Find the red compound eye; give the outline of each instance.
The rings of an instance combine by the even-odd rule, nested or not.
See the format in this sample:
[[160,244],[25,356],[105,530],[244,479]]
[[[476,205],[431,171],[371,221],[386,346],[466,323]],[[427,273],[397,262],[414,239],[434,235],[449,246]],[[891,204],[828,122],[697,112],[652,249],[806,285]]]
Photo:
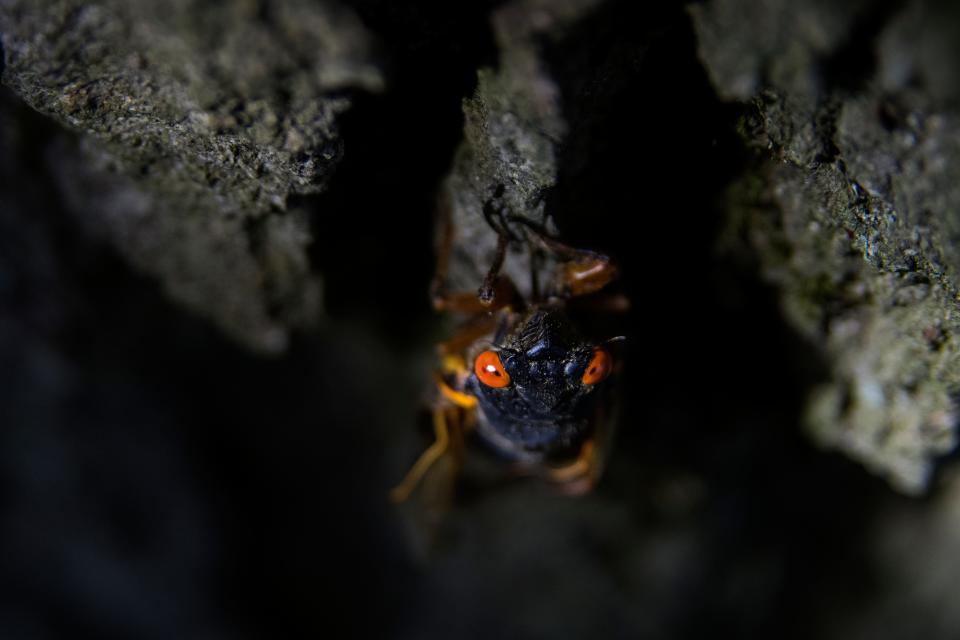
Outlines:
[[480,381],[485,385],[496,388],[501,388],[507,386],[510,382],[510,378],[503,366],[497,353],[489,350],[481,353],[475,360],[475,372]]
[[611,355],[604,349],[599,347],[595,349],[594,354],[583,375],[582,380],[583,384],[593,385],[598,383],[606,378],[612,370],[613,362]]

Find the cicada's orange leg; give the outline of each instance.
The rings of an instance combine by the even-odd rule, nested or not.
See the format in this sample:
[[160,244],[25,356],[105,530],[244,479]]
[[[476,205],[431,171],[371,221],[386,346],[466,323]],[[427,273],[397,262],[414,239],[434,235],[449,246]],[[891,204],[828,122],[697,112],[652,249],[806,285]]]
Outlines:
[[[459,469],[463,453],[464,434],[473,426],[474,412],[477,402],[475,397],[454,388],[447,382],[442,374],[437,374],[436,382],[440,397],[432,413],[434,432],[434,441],[412,466],[401,483],[390,491],[390,500],[395,503],[401,503],[407,500],[434,464],[443,456],[451,456],[454,463],[455,470]],[[444,359],[444,373],[462,379],[464,375],[465,367],[461,358],[457,360],[458,356],[451,356]]]
[[596,428],[590,437],[584,441],[575,459],[566,465],[548,468],[543,475],[545,479],[554,484],[560,492],[569,495],[582,495],[591,491],[598,481],[603,470],[612,434],[609,421],[611,417],[607,406],[601,404],[593,417]]
[[433,412],[433,421],[435,440],[431,445],[418,459],[406,475],[401,483],[391,490],[389,496],[393,503],[398,504],[406,501],[428,471],[441,457],[451,451],[451,443],[454,439],[451,435],[451,426],[446,408],[438,407]]
[[521,216],[510,216],[509,221],[523,225],[528,232],[528,238],[547,251],[560,259],[561,263],[550,284],[553,290],[547,291],[548,295],[569,298],[587,295],[601,290],[617,277],[617,271],[609,257],[598,252],[574,248],[556,239],[541,225]]
[[599,478],[602,464],[600,453],[594,438],[590,438],[583,443],[574,460],[559,466],[543,466],[535,464],[518,463],[512,467],[512,473],[517,476],[538,477],[550,483],[561,493],[574,496],[586,494],[591,491]]
[[596,254],[583,254],[568,262],[564,263],[560,275],[560,279],[567,295],[571,297],[585,295],[599,291],[616,278],[617,271],[607,256]]
[[477,407],[477,400],[474,396],[454,388],[445,381],[439,374],[436,379],[436,383],[441,396],[450,403],[466,411],[471,411]]
[[432,303],[435,310],[467,314],[476,314],[500,309],[513,306],[520,300],[520,296],[512,280],[504,276],[498,276],[492,280],[491,289],[485,293],[486,298],[475,292],[459,292],[455,293],[445,292],[438,285],[432,286]]
[[495,206],[492,199],[483,206],[484,215],[493,232],[497,233],[497,244],[493,260],[477,292],[452,293],[444,290],[455,239],[455,233],[449,201],[444,200],[440,205],[438,211],[438,223],[440,231],[440,237],[437,249],[437,260],[433,279],[431,283],[431,296],[434,308],[439,311],[450,311],[462,313],[479,313],[485,311],[491,311],[517,304],[521,298],[512,280],[501,275],[509,242],[519,240],[508,229],[502,221],[503,211]]
[[600,461],[597,448],[593,439],[589,439],[584,442],[576,459],[572,462],[564,466],[550,468],[546,473],[546,479],[556,484],[561,492],[568,495],[582,495],[591,491],[599,477],[600,467]]
[[554,294],[569,298],[588,295],[602,290],[617,277],[618,273],[616,268],[608,256],[592,251],[574,249],[552,239],[542,240],[546,245],[564,260],[559,266],[551,284],[555,289]]
[[590,251],[577,250],[565,247],[561,255],[568,259],[559,265],[553,276],[552,286],[554,295],[559,295],[567,299],[570,306],[587,308],[594,312],[621,313],[628,311],[630,307],[629,299],[621,293],[605,293],[601,291],[617,278],[618,272],[608,256]]
[[589,473],[594,465],[594,444],[591,438],[584,442],[576,459],[572,462],[564,466],[551,468],[548,472],[548,477],[552,482],[562,483],[571,481]]

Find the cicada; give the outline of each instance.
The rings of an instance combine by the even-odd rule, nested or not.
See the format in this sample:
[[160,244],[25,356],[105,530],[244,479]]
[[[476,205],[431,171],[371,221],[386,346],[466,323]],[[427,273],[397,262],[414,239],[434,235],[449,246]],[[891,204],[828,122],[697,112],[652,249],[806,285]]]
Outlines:
[[[440,363],[434,381],[436,391],[431,406],[434,440],[390,494],[393,502],[405,502],[428,478],[450,489],[469,457],[487,451],[508,476],[536,476],[561,492],[574,495],[588,492],[598,481],[606,455],[615,402],[614,383],[621,365],[616,349],[623,336],[599,338],[582,330],[574,318],[626,307],[625,297],[603,293],[618,273],[609,257],[597,252],[574,248],[562,242],[542,224],[498,210],[486,210],[486,229],[495,240],[490,268],[473,291],[449,291],[449,269],[457,240],[450,219],[445,219],[432,298],[436,309],[462,317],[459,329],[437,348]],[[508,255],[526,263],[525,269],[504,269]],[[515,274],[524,272],[529,280],[519,288]]]

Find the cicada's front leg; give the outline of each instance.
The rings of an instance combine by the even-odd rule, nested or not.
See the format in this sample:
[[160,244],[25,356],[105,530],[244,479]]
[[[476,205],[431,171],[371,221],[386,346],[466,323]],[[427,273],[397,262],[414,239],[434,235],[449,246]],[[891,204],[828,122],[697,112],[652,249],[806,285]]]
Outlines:
[[444,483],[453,484],[462,464],[465,434],[472,428],[475,421],[476,398],[460,390],[466,378],[466,367],[461,357],[453,354],[444,355],[442,369],[435,379],[438,391],[438,397],[432,410],[434,441],[415,462],[401,483],[390,491],[390,500],[395,503],[405,502],[439,460],[447,459],[447,472]]
[[575,249],[550,238],[541,238],[541,242],[562,259],[554,275],[552,285],[553,289],[552,293],[568,299],[595,293],[603,289],[617,277],[617,270],[608,256],[592,251]]
[[594,293],[603,289],[617,277],[617,270],[608,256],[594,251],[574,248],[562,242],[549,233],[542,225],[520,216],[509,216],[509,221],[524,226],[528,239],[534,244],[557,258],[559,262],[546,291],[547,297],[559,297],[569,299]]
[[599,450],[592,436],[584,442],[576,459],[567,465],[549,468],[545,474],[545,478],[550,482],[556,485],[560,492],[567,495],[582,495],[588,493],[592,490],[599,478],[601,469],[601,462]]
[[431,469],[441,458],[447,458],[451,465],[449,482],[456,476],[462,464],[463,438],[463,424],[461,415],[445,406],[439,406],[433,410],[434,441],[428,449],[423,452],[408,472],[401,483],[391,490],[389,496],[391,501],[396,504],[406,502],[413,492]]
[[567,297],[574,297],[594,293],[601,290],[616,278],[617,273],[616,269],[607,256],[591,252],[580,252],[574,258],[564,263],[558,277],[560,286]]
[[431,296],[434,308],[438,311],[450,311],[460,313],[479,313],[520,305],[521,297],[514,283],[501,274],[510,244],[520,242],[521,238],[512,233],[506,222],[504,210],[495,197],[484,204],[483,215],[491,231],[496,235],[497,241],[492,260],[479,288],[473,292],[449,292],[446,287],[456,236],[449,202],[443,202],[438,210],[438,225],[440,230],[435,271],[431,286]]
[[457,313],[474,314],[489,312],[517,305],[520,296],[515,285],[508,277],[498,275],[490,281],[489,285],[485,284],[482,292],[448,292],[443,290],[435,278],[432,288],[432,303],[435,310]]

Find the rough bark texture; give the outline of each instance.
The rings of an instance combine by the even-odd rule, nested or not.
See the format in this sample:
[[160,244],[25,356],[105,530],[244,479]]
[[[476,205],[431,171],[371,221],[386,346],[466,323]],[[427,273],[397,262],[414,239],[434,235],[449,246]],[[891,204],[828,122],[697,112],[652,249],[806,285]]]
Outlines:
[[[515,637],[636,638],[773,637],[956,640],[960,626],[954,601],[960,480],[954,460],[932,463],[955,440],[957,244],[957,24],[950,7],[920,2],[706,1],[685,9],[673,2],[525,0],[475,4],[392,0],[172,2],[0,0],[5,87],[0,92],[0,578],[0,638]],[[623,417],[597,491],[574,500],[519,478],[487,484],[466,475],[431,556],[418,562],[386,495],[429,441],[430,425],[416,422],[438,341],[449,337],[429,311],[432,217],[439,190],[459,224],[453,289],[475,290],[492,259],[493,235],[482,218],[487,202],[553,225],[566,242],[611,254],[632,307],[623,317]],[[512,259],[513,276],[526,285],[525,260]],[[321,276],[325,313],[316,326]]]
[[927,3],[763,3],[750,21],[740,20],[752,3],[723,0],[691,9],[700,40],[700,54],[720,95],[751,105],[740,126],[744,139],[755,151],[755,166],[730,192],[734,231],[752,245],[764,275],[780,289],[784,314],[827,362],[831,378],[812,392],[805,414],[810,433],[824,446],[845,452],[908,493],[919,493],[928,486],[935,460],[956,446],[957,395],[960,390],[960,343],[958,227],[960,221],[960,122],[956,108],[956,83],[944,76],[958,59],[956,10]]
[[[555,227],[545,214],[546,193],[557,184],[558,147],[563,144],[567,128],[562,111],[560,89],[545,59],[543,48],[551,41],[562,41],[564,33],[599,4],[598,0],[579,0],[568,2],[516,2],[507,4],[495,12],[491,19],[498,50],[498,67],[479,69],[476,94],[464,103],[465,123],[463,143],[457,153],[453,169],[444,186],[442,197],[455,235],[446,288],[452,291],[475,291],[495,258],[497,239],[484,215],[500,212],[521,217],[554,231]],[[504,271],[525,296],[530,294],[531,266],[525,256],[515,256],[504,264]],[[521,243],[513,243],[510,248],[513,254],[525,251]]]
[[1,78],[30,105],[82,135],[66,139],[50,158],[72,211],[91,229],[107,237],[135,265],[158,278],[173,297],[213,321],[235,338],[265,353],[284,350],[289,328],[314,325],[319,316],[319,281],[310,271],[305,251],[311,236],[302,212],[287,210],[287,196],[322,190],[341,154],[336,118],[350,106],[350,90],[379,90],[383,79],[370,57],[367,33],[350,12],[334,3],[229,1],[223,3],[32,0],[4,2],[0,11],[6,65]]

